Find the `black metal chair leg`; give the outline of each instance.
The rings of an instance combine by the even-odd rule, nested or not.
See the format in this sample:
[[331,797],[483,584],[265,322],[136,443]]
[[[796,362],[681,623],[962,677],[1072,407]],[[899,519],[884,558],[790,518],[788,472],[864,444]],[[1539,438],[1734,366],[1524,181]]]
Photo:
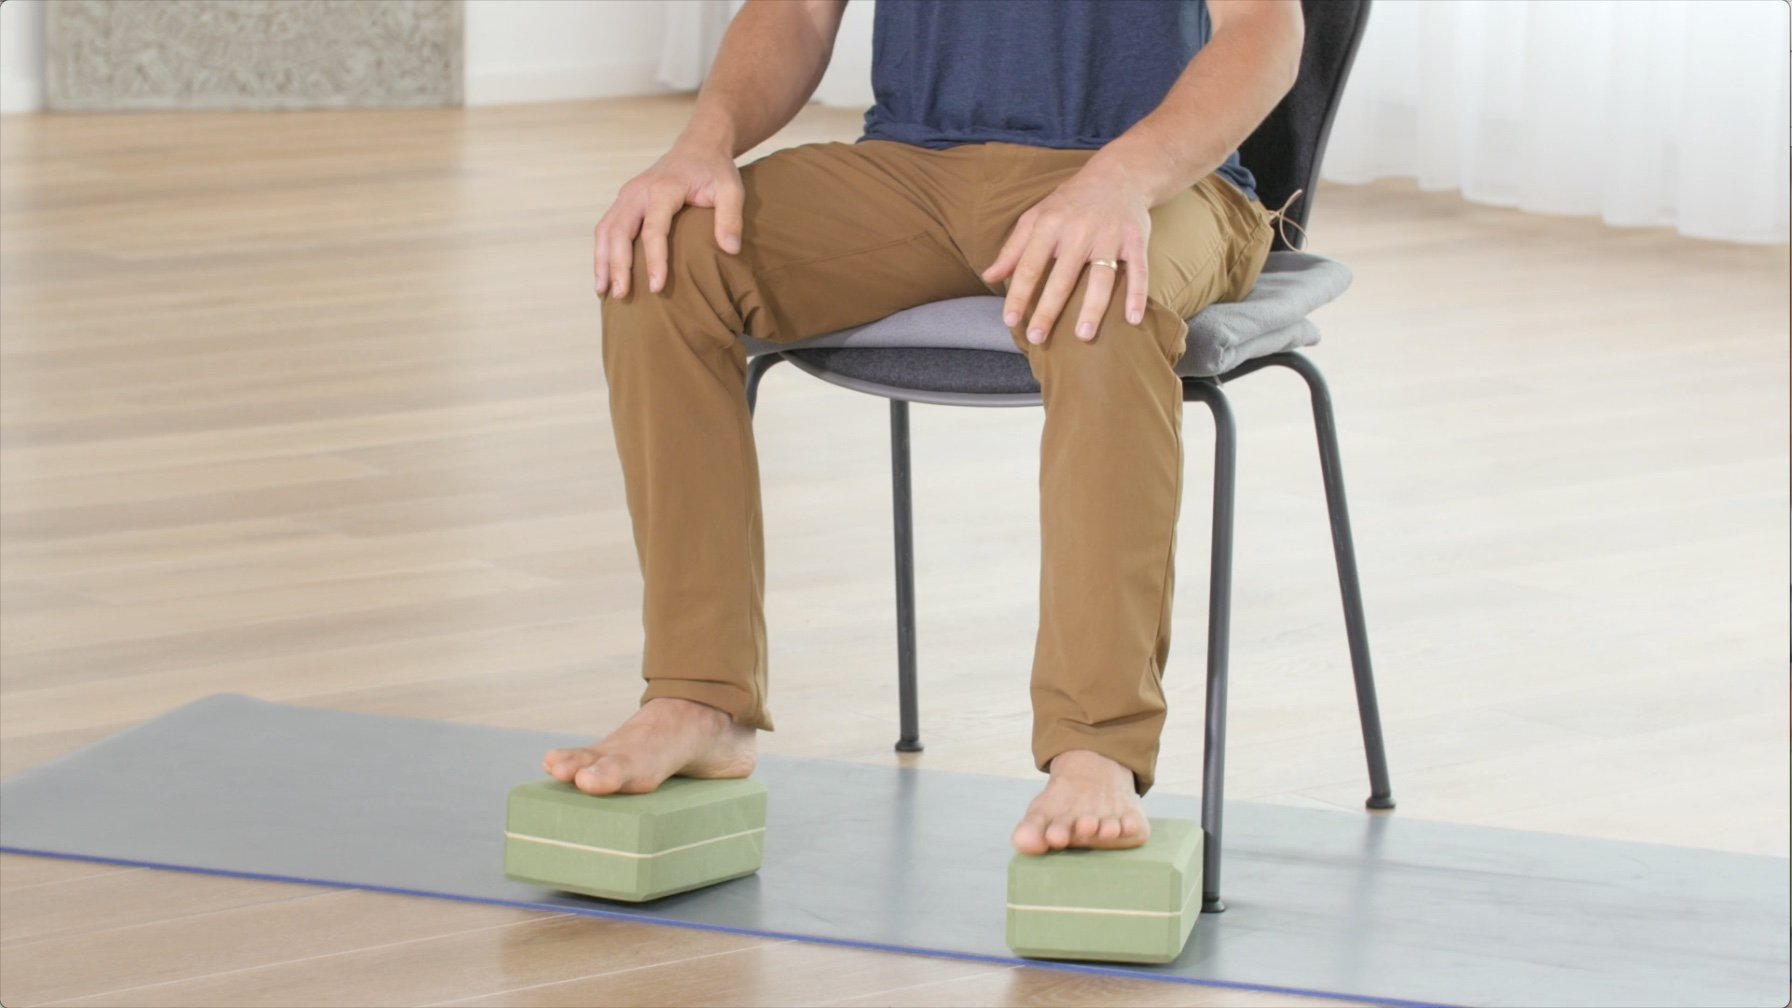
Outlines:
[[1276,354],[1274,362],[1300,374],[1310,391],[1352,665],[1372,792],[1365,805],[1371,809],[1394,809],[1370,654],[1362,597],[1342,473],[1335,419],[1328,387],[1316,365],[1302,354]]
[[784,359],[782,354],[774,352],[758,355],[749,361],[746,378],[746,398],[750,416],[755,412],[758,389],[765,373],[772,367]]
[[919,738],[916,660],[914,562],[908,402],[891,398],[890,405],[893,510],[896,589],[899,706],[900,710],[900,736],[894,747],[898,752],[920,752],[923,748]]
[[1224,773],[1235,490],[1236,486],[1236,427],[1227,399],[1217,384],[1203,380],[1184,381],[1184,400],[1200,400],[1209,407],[1215,422],[1215,451],[1209,599],[1202,822],[1205,835],[1203,874],[1203,912],[1217,913],[1226,910],[1220,895],[1221,844],[1224,790]]

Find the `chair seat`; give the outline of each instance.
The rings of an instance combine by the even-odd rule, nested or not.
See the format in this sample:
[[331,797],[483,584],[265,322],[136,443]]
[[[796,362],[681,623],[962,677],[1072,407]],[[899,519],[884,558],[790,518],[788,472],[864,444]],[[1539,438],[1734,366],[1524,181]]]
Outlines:
[[[1030,405],[1039,403],[1039,389],[1026,359],[1001,321],[1001,297],[973,296],[920,305],[865,325],[786,344],[742,336],[749,356],[782,350],[800,369],[838,385],[888,397],[955,404]],[[1302,252],[1271,252],[1254,290],[1243,302],[1212,305],[1189,320],[1188,347],[1176,370],[1186,377],[1205,377],[1224,373],[1248,360],[1317,343],[1320,334],[1306,315],[1340,295],[1352,280],[1349,269],[1335,260]]]

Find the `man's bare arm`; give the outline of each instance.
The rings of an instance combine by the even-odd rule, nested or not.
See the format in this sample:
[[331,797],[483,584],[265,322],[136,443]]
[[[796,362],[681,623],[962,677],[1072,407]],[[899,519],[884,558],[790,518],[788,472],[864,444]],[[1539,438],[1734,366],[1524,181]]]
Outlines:
[[720,145],[734,158],[758,145],[792,120],[817,89],[829,63],[847,0],[749,0],[733,19],[725,35],[715,61],[700,90],[695,110],[683,136]]
[[1214,31],[1155,110],[1105,146],[1094,158],[1137,177],[1155,207],[1216,170],[1230,153],[1239,147],[1292,87],[1298,73],[1304,37],[1304,21],[1298,0],[1207,0]]
[[764,141],[794,118],[816,89],[828,64],[847,0],[750,0],[733,18],[709,75],[701,86],[693,115],[671,149],[650,168],[626,183],[594,231],[594,284],[598,296],[626,297],[632,288],[633,246],[638,237],[646,261],[648,290],[657,293],[664,286],[668,257],[668,235],[674,215],[688,205],[715,209],[715,240],[725,252],[738,253],[742,239],[744,190],[734,158]]
[[[1014,327],[1031,308],[1027,339],[1042,344],[1066,305],[1078,278],[1092,258],[1125,263],[1125,318],[1135,326],[1143,319],[1148,299],[1149,212],[1214,172],[1289,91],[1297,75],[1305,25],[1298,0],[1207,0],[1215,30],[1154,111],[1095,153],[1074,176],[1021,217],[982,279],[993,284],[1010,277],[1004,305],[1004,322]],[[1092,340],[1113,293],[1117,270],[1097,269],[1091,273],[1075,329],[1081,339]]]

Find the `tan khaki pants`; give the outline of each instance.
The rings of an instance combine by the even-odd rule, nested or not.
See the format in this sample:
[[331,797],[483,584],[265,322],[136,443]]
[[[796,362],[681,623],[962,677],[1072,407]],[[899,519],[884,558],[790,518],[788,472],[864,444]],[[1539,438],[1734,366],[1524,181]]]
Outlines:
[[[733,257],[716,248],[712,209],[685,207],[672,220],[666,285],[652,294],[638,241],[629,296],[604,300],[602,347],[614,427],[644,584],[644,698],[681,697],[724,709],[741,725],[768,729],[762,514],[755,444],[744,392],[746,353],[737,333],[784,343],[863,324],[916,305],[956,297],[1006,293],[979,280],[1019,216],[1079,169],[1093,153],[990,142],[939,150],[875,140],[808,144],[776,152],[741,168],[745,190],[743,250]],[[1215,302],[1240,300],[1251,290],[1271,244],[1268,213],[1215,174],[1151,211],[1148,309],[1140,326],[1125,322],[1123,274],[1093,343],[1073,334],[1087,270],[1044,346],[1026,341],[1027,311],[1011,334],[1042,387],[1040,616],[1031,682],[1034,757],[1041,770],[1066,749],[1093,749],[1131,768],[1140,794],[1152,783],[1165,706],[1160,682],[1168,655],[1176,526],[1182,489],[1181,384],[1172,368],[1185,350],[1186,318]]]

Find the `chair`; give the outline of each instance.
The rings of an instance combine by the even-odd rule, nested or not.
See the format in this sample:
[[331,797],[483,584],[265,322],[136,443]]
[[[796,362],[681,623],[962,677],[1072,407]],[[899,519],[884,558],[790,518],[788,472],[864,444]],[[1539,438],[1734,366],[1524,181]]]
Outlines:
[[[1221,386],[1268,367],[1284,367],[1300,375],[1309,388],[1371,787],[1369,809],[1393,808],[1331,400],[1320,370],[1297,349],[1318,342],[1318,331],[1305,315],[1340,294],[1351,274],[1341,263],[1298,251],[1278,236],[1256,288],[1245,302],[1210,306],[1190,321],[1187,352],[1178,364],[1185,399],[1206,404],[1215,420],[1216,446],[1212,520],[1202,815],[1205,837],[1203,910],[1216,913],[1225,909],[1219,893],[1236,451],[1234,418]],[[831,384],[887,398],[890,402],[900,723],[897,751],[921,751],[917,706],[915,600],[908,408],[910,402],[966,406],[1028,406],[1042,403],[1030,366],[1001,321],[1001,297],[977,295],[918,306],[864,326],[784,345],[743,337],[748,349],[747,401],[752,410],[765,372],[783,360]],[[1302,0],[1307,38],[1296,85],[1241,148],[1241,159],[1254,173],[1264,205],[1279,206],[1298,189],[1310,194],[1289,215],[1302,235],[1335,109],[1367,20],[1369,0]]]

